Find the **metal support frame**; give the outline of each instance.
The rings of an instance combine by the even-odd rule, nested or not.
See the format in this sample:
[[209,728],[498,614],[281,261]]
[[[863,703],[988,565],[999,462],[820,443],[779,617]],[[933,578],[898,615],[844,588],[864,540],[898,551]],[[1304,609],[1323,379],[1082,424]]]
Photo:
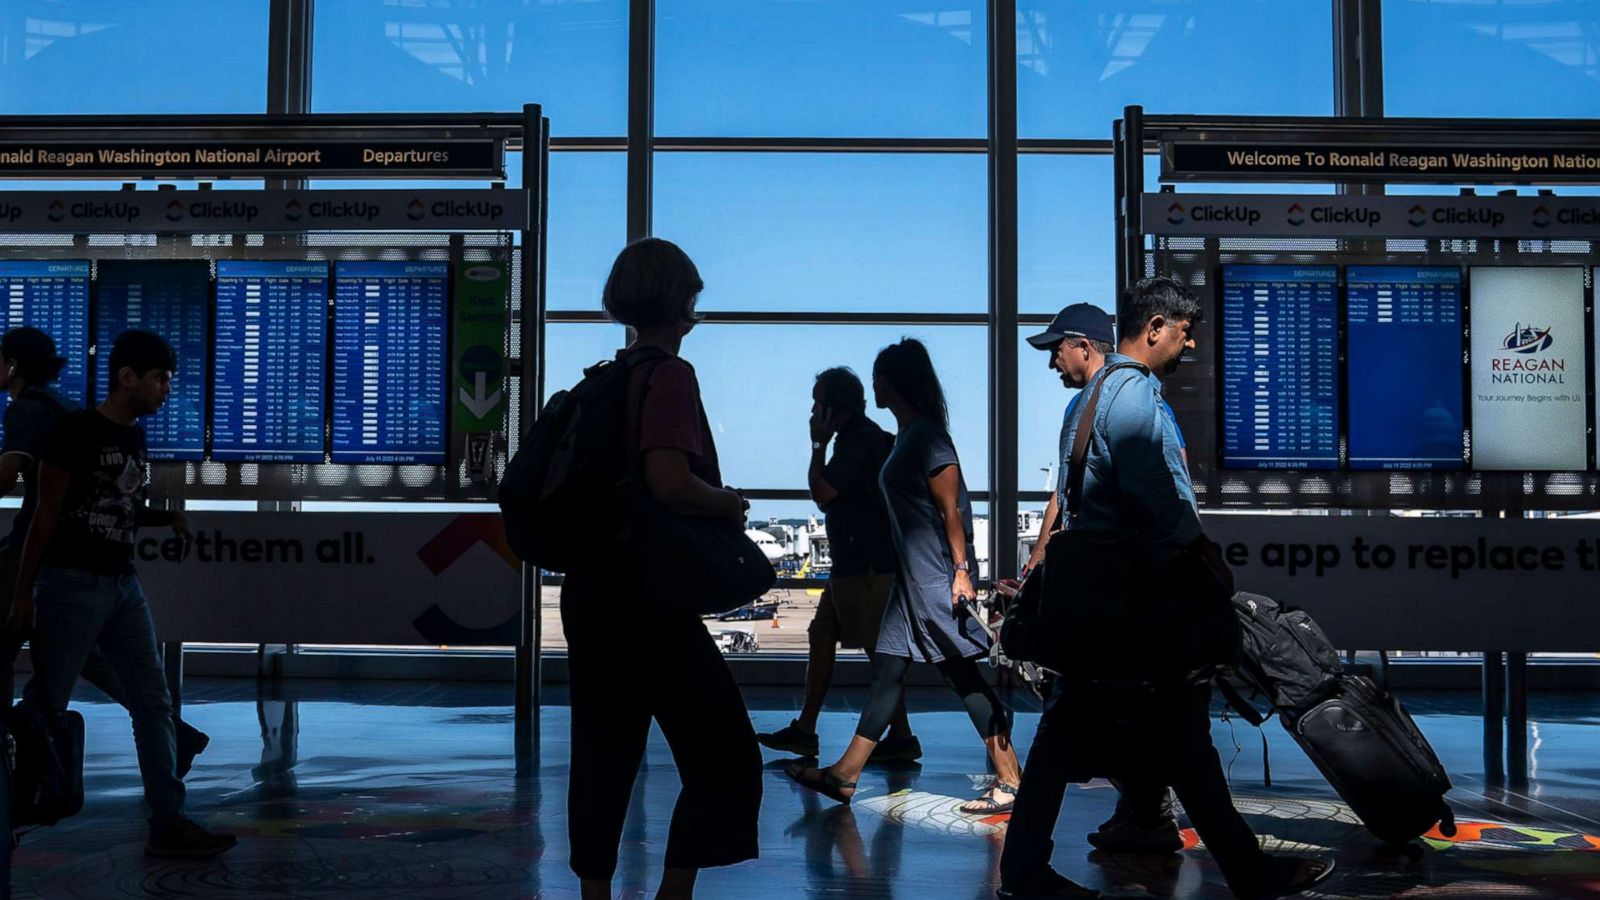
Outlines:
[[1383,109],[1381,1],[1377,0],[1333,0],[1334,28],[1334,85],[1335,115],[1343,117],[1383,117]]
[[[523,185],[537,185],[537,192],[529,198],[534,207],[529,218],[531,227],[519,249],[521,257],[520,376],[521,381],[519,422],[525,430],[535,417],[543,396],[545,316],[546,298],[543,274],[547,255],[548,181],[546,168],[549,128],[538,105],[530,104],[523,109],[523,133],[533,152],[522,153]],[[537,770],[542,692],[541,651],[542,636],[541,581],[538,569],[524,562],[521,575],[521,622],[516,650],[514,705],[517,767],[519,774]]]
[[1524,652],[1507,652],[1506,667],[1506,707],[1505,750],[1508,779],[1513,787],[1526,787],[1529,778],[1528,725],[1528,683],[1527,676],[1528,654]]
[[1019,571],[1017,528],[1018,404],[1018,344],[1016,324],[1018,308],[1018,199],[1016,5],[1016,0],[988,0],[989,132],[988,136],[990,281],[988,334],[989,396],[990,575],[998,579]]
[[1483,689],[1483,755],[1485,778],[1489,783],[1496,784],[1503,783],[1506,775],[1502,750],[1504,737],[1505,713],[1505,667],[1502,651],[1485,651],[1483,655],[1482,679]]
[[627,240],[631,242],[652,235],[653,185],[655,12],[655,0],[629,0],[629,49],[626,192],[627,196]]
[[310,110],[310,72],[312,53],[312,14],[313,0],[270,0],[266,111],[270,114],[302,113]]

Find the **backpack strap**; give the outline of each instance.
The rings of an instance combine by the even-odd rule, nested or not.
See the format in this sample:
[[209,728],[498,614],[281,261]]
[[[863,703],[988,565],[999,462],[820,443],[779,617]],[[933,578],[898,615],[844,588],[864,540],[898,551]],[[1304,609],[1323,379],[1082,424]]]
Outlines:
[[1066,507],[1058,528],[1065,528],[1080,509],[1085,475],[1087,454],[1102,389],[1111,375],[1118,371],[1132,369],[1148,377],[1149,369],[1138,362],[1122,362],[1109,365],[1100,373],[1093,386],[1075,425],[1074,442],[1068,465],[1068,480],[1065,501]]

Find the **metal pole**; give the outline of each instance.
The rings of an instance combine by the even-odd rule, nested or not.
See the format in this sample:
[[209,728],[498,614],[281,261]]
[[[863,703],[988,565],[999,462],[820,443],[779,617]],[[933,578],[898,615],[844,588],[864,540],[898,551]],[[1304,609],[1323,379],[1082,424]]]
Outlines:
[[1528,692],[1527,671],[1528,653],[1520,651],[1508,652],[1506,671],[1507,716],[1505,742],[1508,779],[1513,786],[1526,787],[1529,777],[1528,736]]
[[1483,748],[1485,779],[1490,783],[1497,784],[1503,783],[1506,775],[1503,755],[1505,700],[1505,676],[1503,659],[1501,651],[1485,651],[1483,657]]
[[627,162],[627,240],[631,242],[652,235],[654,42],[655,0],[630,0]]
[[[540,106],[531,104],[524,106],[522,169],[523,184],[531,205],[528,229],[523,232],[520,252],[520,319],[519,422],[524,432],[535,417],[542,397],[544,294],[544,264],[546,247],[548,132]],[[541,581],[537,569],[524,563],[521,575],[521,622],[516,650],[514,713],[517,761],[519,773],[535,763],[540,740],[541,670]]]
[[1115,136],[1121,151],[1117,174],[1121,188],[1118,199],[1118,218],[1120,225],[1118,244],[1120,266],[1117,274],[1118,304],[1126,290],[1144,277],[1144,237],[1142,231],[1142,195],[1144,191],[1144,147],[1143,110],[1141,106],[1131,105],[1125,108],[1120,130]]
[[989,362],[990,578],[1012,577],[1019,569],[1017,480],[1018,438],[1018,198],[1016,0],[988,0],[989,69],[990,312],[988,324]]

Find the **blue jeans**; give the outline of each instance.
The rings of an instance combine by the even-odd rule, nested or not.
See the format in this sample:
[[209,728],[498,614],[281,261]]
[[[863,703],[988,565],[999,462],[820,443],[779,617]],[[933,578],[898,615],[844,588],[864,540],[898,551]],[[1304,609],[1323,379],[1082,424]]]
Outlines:
[[175,733],[172,704],[158,654],[154,627],[145,596],[136,575],[100,576],[73,569],[47,567],[40,570],[35,583],[36,626],[30,643],[34,673],[28,689],[42,710],[55,714],[66,710],[74,686],[92,648],[98,646],[125,688],[146,800],[154,819],[169,819],[182,815],[186,788],[175,774]]

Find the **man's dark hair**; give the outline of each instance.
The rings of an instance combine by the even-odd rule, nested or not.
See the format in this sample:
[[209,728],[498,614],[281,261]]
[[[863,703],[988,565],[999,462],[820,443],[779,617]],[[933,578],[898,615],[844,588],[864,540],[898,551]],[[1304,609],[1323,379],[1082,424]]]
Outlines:
[[1183,319],[1198,325],[1204,314],[1199,301],[1186,285],[1169,276],[1156,276],[1141,280],[1126,290],[1118,311],[1118,335],[1120,340],[1127,340],[1141,333],[1153,317],[1161,316],[1170,321]]
[[695,321],[695,302],[704,285],[696,267],[684,251],[673,243],[657,238],[645,238],[628,244],[617,256],[603,290],[603,309],[615,321],[634,328],[648,327],[668,323],[684,323]]
[[859,378],[849,367],[832,367],[819,373],[816,377],[816,384],[821,387],[823,405],[828,409],[837,411],[848,416],[864,414],[866,407],[864,386]]
[[109,358],[109,389],[114,392],[118,386],[118,375],[123,368],[131,369],[140,379],[153,370],[175,372],[177,365],[176,354],[168,342],[153,332],[141,330],[129,330],[118,335],[115,339]]
[[44,386],[56,380],[67,361],[57,355],[55,342],[52,337],[40,329],[28,326],[22,326],[8,330],[0,339],[0,353],[13,368],[13,375],[22,378],[28,386]]
[[925,346],[918,340],[907,337],[882,349],[876,358],[873,369],[874,377],[881,377],[909,404],[921,414],[932,416],[942,428],[948,429],[948,408],[942,387]]

